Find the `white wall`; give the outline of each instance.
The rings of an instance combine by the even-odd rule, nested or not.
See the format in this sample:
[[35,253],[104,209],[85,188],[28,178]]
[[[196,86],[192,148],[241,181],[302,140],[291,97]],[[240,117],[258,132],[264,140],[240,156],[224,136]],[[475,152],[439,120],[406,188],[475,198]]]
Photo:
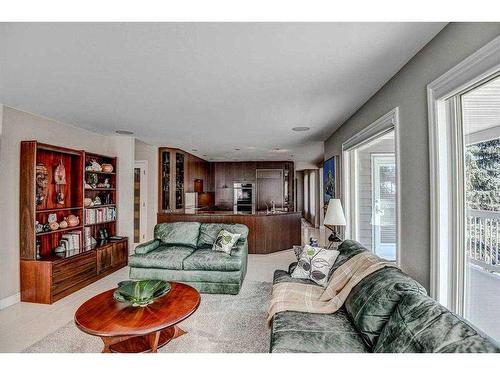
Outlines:
[[330,137],[325,144],[325,160],[334,155],[340,155],[343,142],[394,108],[399,107],[400,124],[401,202],[401,267],[428,289],[430,282],[430,226],[428,133],[426,85],[437,78],[500,34],[500,23],[451,23],[409,61],[401,70]]
[[118,234],[130,237],[129,247],[133,238],[133,176],[134,142],[132,137],[112,136],[105,136],[94,133],[69,125],[4,106],[3,111],[1,131],[0,166],[0,300],[14,295],[20,292],[19,273],[19,213],[20,141],[25,140],[37,140],[41,142],[118,157],[118,195],[119,199],[118,212]]
[[147,182],[148,186],[147,209],[147,222],[146,239],[148,240],[153,238],[153,233],[154,227],[157,221],[158,189],[158,147],[147,144],[136,139],[135,144],[135,160],[148,160],[148,180]]

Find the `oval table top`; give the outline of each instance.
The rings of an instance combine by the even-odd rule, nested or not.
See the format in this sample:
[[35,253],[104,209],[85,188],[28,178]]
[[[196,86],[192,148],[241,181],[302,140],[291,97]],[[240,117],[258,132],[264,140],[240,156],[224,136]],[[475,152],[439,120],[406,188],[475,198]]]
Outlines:
[[82,304],[75,313],[75,324],[83,331],[94,336],[112,336],[145,335],[175,325],[190,316],[198,307],[200,303],[200,293],[194,288],[185,284],[170,281],[171,289],[165,296],[159,298],[146,307],[133,307],[129,304],[116,301],[112,298],[115,288],[99,294]]

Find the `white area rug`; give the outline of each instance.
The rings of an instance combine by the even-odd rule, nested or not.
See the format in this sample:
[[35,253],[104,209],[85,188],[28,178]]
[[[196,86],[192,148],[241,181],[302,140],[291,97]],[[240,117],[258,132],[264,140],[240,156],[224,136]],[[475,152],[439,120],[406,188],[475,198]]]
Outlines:
[[[239,294],[235,296],[231,295],[220,295],[202,294],[200,306],[194,314],[178,326],[188,332],[158,350],[163,353],[240,352],[269,352],[270,331],[266,325],[267,309],[273,284],[265,282],[245,281]],[[76,353],[101,352],[103,345],[101,339],[84,333],[75,326],[74,322],[70,320],[67,324],[26,349],[25,352],[32,353]]]

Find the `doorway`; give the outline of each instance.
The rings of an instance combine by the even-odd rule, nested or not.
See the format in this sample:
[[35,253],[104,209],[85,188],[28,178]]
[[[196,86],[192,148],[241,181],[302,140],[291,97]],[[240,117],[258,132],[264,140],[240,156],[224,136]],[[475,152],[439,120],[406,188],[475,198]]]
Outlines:
[[138,244],[145,241],[147,229],[147,184],[147,167],[148,163],[145,159],[140,161],[135,161],[134,170],[134,236],[134,244]]
[[371,155],[372,163],[372,168],[371,172],[372,176],[372,193],[373,211],[371,219],[371,223],[373,227],[372,236],[373,249],[374,253],[385,259],[395,260],[396,248],[396,166],[394,153],[386,154],[379,154],[375,153]]

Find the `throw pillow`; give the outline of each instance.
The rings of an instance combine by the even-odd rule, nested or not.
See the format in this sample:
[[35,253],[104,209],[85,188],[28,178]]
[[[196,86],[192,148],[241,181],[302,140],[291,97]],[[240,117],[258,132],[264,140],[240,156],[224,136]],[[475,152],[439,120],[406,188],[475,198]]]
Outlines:
[[213,245],[212,250],[226,252],[224,253],[230,254],[232,248],[238,240],[242,234],[236,233],[231,233],[224,229],[222,229],[218,234],[217,238]]
[[293,247],[294,253],[296,257],[297,261],[301,259],[300,258],[302,252],[304,248],[304,246],[302,246],[294,245]]
[[317,247],[313,247],[309,245],[305,245],[298,261],[297,266],[292,273],[290,277],[297,278],[303,278],[312,280],[319,285],[324,287],[327,285],[329,272],[339,254],[338,250],[329,250]]

